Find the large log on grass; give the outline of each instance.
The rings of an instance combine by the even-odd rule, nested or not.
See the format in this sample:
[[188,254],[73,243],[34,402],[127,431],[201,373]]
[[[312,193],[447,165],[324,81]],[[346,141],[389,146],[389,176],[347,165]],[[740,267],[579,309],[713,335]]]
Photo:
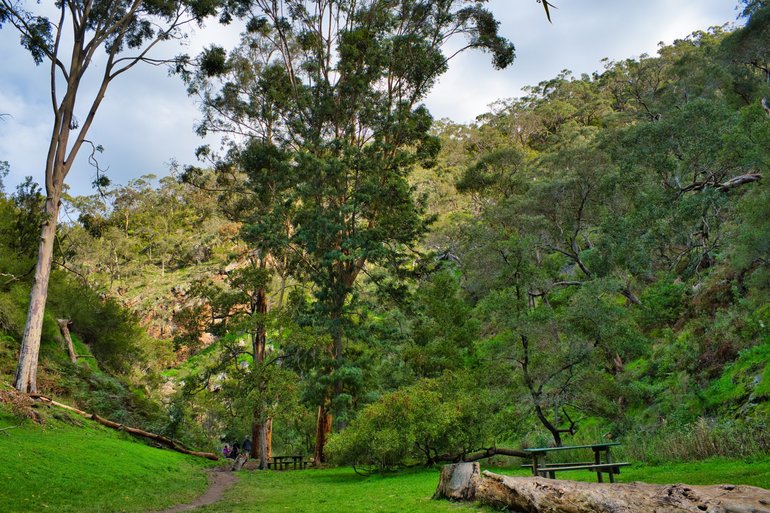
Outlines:
[[[636,482],[627,484],[591,483],[549,479],[538,477],[516,477],[504,476],[485,471],[475,482],[473,477],[478,471],[478,463],[465,463],[453,466],[467,465],[475,468],[462,470],[460,474],[469,476],[469,486],[475,486],[475,499],[483,503],[517,512],[528,513],[730,513],[770,513],[770,491],[758,487],[729,485],[695,486],[681,484],[669,485],[654,485]],[[453,487],[462,488],[462,483],[454,483]],[[456,468],[450,475],[458,476]],[[439,482],[439,490],[445,484]]]

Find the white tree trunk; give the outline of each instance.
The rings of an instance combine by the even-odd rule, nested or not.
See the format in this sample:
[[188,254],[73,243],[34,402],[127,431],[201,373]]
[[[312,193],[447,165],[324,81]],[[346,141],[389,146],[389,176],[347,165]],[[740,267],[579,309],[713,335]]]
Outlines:
[[30,297],[30,302],[13,386],[18,390],[25,393],[37,393],[36,379],[40,344],[52,262],[59,206],[59,196],[55,194],[46,200],[45,207],[47,218],[42,226],[38,257]]

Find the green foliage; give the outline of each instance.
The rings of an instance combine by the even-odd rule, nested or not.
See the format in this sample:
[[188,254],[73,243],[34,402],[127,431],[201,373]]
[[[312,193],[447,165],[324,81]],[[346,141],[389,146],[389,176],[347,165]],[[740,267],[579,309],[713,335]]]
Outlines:
[[669,278],[661,277],[645,289],[640,296],[642,307],[638,312],[640,326],[646,329],[652,329],[658,327],[672,326],[682,315],[687,295],[686,286],[680,282],[673,281]]
[[411,336],[412,343],[406,350],[404,356],[417,375],[423,377],[437,377],[447,370],[458,370],[469,364],[473,357],[473,343],[476,339],[479,328],[478,321],[473,317],[470,306],[465,302],[459,287],[459,278],[455,272],[446,268],[431,276],[419,285],[414,299],[416,312],[411,315],[413,324]]
[[710,387],[704,393],[705,404],[709,411],[718,412],[724,415],[728,414],[732,417],[746,419],[752,418],[763,419],[768,413],[768,403],[770,399],[770,345],[766,341],[762,344],[742,351],[734,362],[728,366],[719,378],[711,383]]
[[342,432],[331,439],[328,446],[329,453],[335,463],[382,470],[396,468],[416,461],[430,463],[442,458],[454,459],[485,446],[492,440],[491,425],[495,407],[489,396],[482,394],[464,377],[446,374],[440,378],[421,380],[416,384],[386,395],[364,408],[356,419]]

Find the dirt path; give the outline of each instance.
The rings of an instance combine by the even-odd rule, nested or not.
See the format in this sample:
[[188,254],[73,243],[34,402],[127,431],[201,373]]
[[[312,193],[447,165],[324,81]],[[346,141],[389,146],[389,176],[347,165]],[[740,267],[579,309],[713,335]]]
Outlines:
[[209,482],[209,486],[205,493],[192,502],[188,504],[177,505],[161,511],[153,512],[154,513],[178,513],[192,510],[199,507],[209,505],[218,501],[222,498],[225,491],[229,488],[237,481],[237,476],[228,470],[222,469],[214,469],[207,471]]

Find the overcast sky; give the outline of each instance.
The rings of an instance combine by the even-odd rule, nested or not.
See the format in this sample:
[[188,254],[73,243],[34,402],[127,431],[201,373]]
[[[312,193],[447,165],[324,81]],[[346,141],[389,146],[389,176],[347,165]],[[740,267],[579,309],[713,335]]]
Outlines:
[[[441,78],[426,102],[434,117],[467,123],[486,111],[489,104],[499,99],[519,96],[521,87],[554,77],[560,70],[569,69],[577,76],[602,69],[601,58],[616,60],[656,53],[659,42],[670,43],[700,29],[736,22],[738,0],[552,0],[558,9],[552,10],[552,25],[547,22],[541,5],[532,0],[491,0],[490,6],[501,23],[501,32],[516,45],[516,59],[511,67],[502,71],[492,70],[489,55],[469,51],[451,62],[449,72]],[[105,147],[98,159],[114,183],[122,183],[145,174],[166,175],[172,159],[182,164],[195,163],[193,151],[203,142],[191,131],[199,112],[178,78],[168,77],[165,70],[148,66],[126,73],[111,84],[103,104],[89,133],[89,139]],[[0,67],[0,112],[11,115],[0,119],[0,159],[10,162],[11,172],[6,181],[6,192],[12,192],[17,184],[28,174],[42,184],[45,155],[52,119],[47,65],[35,66],[30,55],[18,45],[18,34],[6,25],[0,32],[0,48],[3,61]],[[87,163],[87,152],[82,151],[67,180],[73,194],[90,194],[94,171]],[[215,26],[211,26],[194,34],[186,51],[193,54],[215,36],[220,44],[233,46],[239,35]],[[168,49],[168,55],[179,53],[177,49]]]

